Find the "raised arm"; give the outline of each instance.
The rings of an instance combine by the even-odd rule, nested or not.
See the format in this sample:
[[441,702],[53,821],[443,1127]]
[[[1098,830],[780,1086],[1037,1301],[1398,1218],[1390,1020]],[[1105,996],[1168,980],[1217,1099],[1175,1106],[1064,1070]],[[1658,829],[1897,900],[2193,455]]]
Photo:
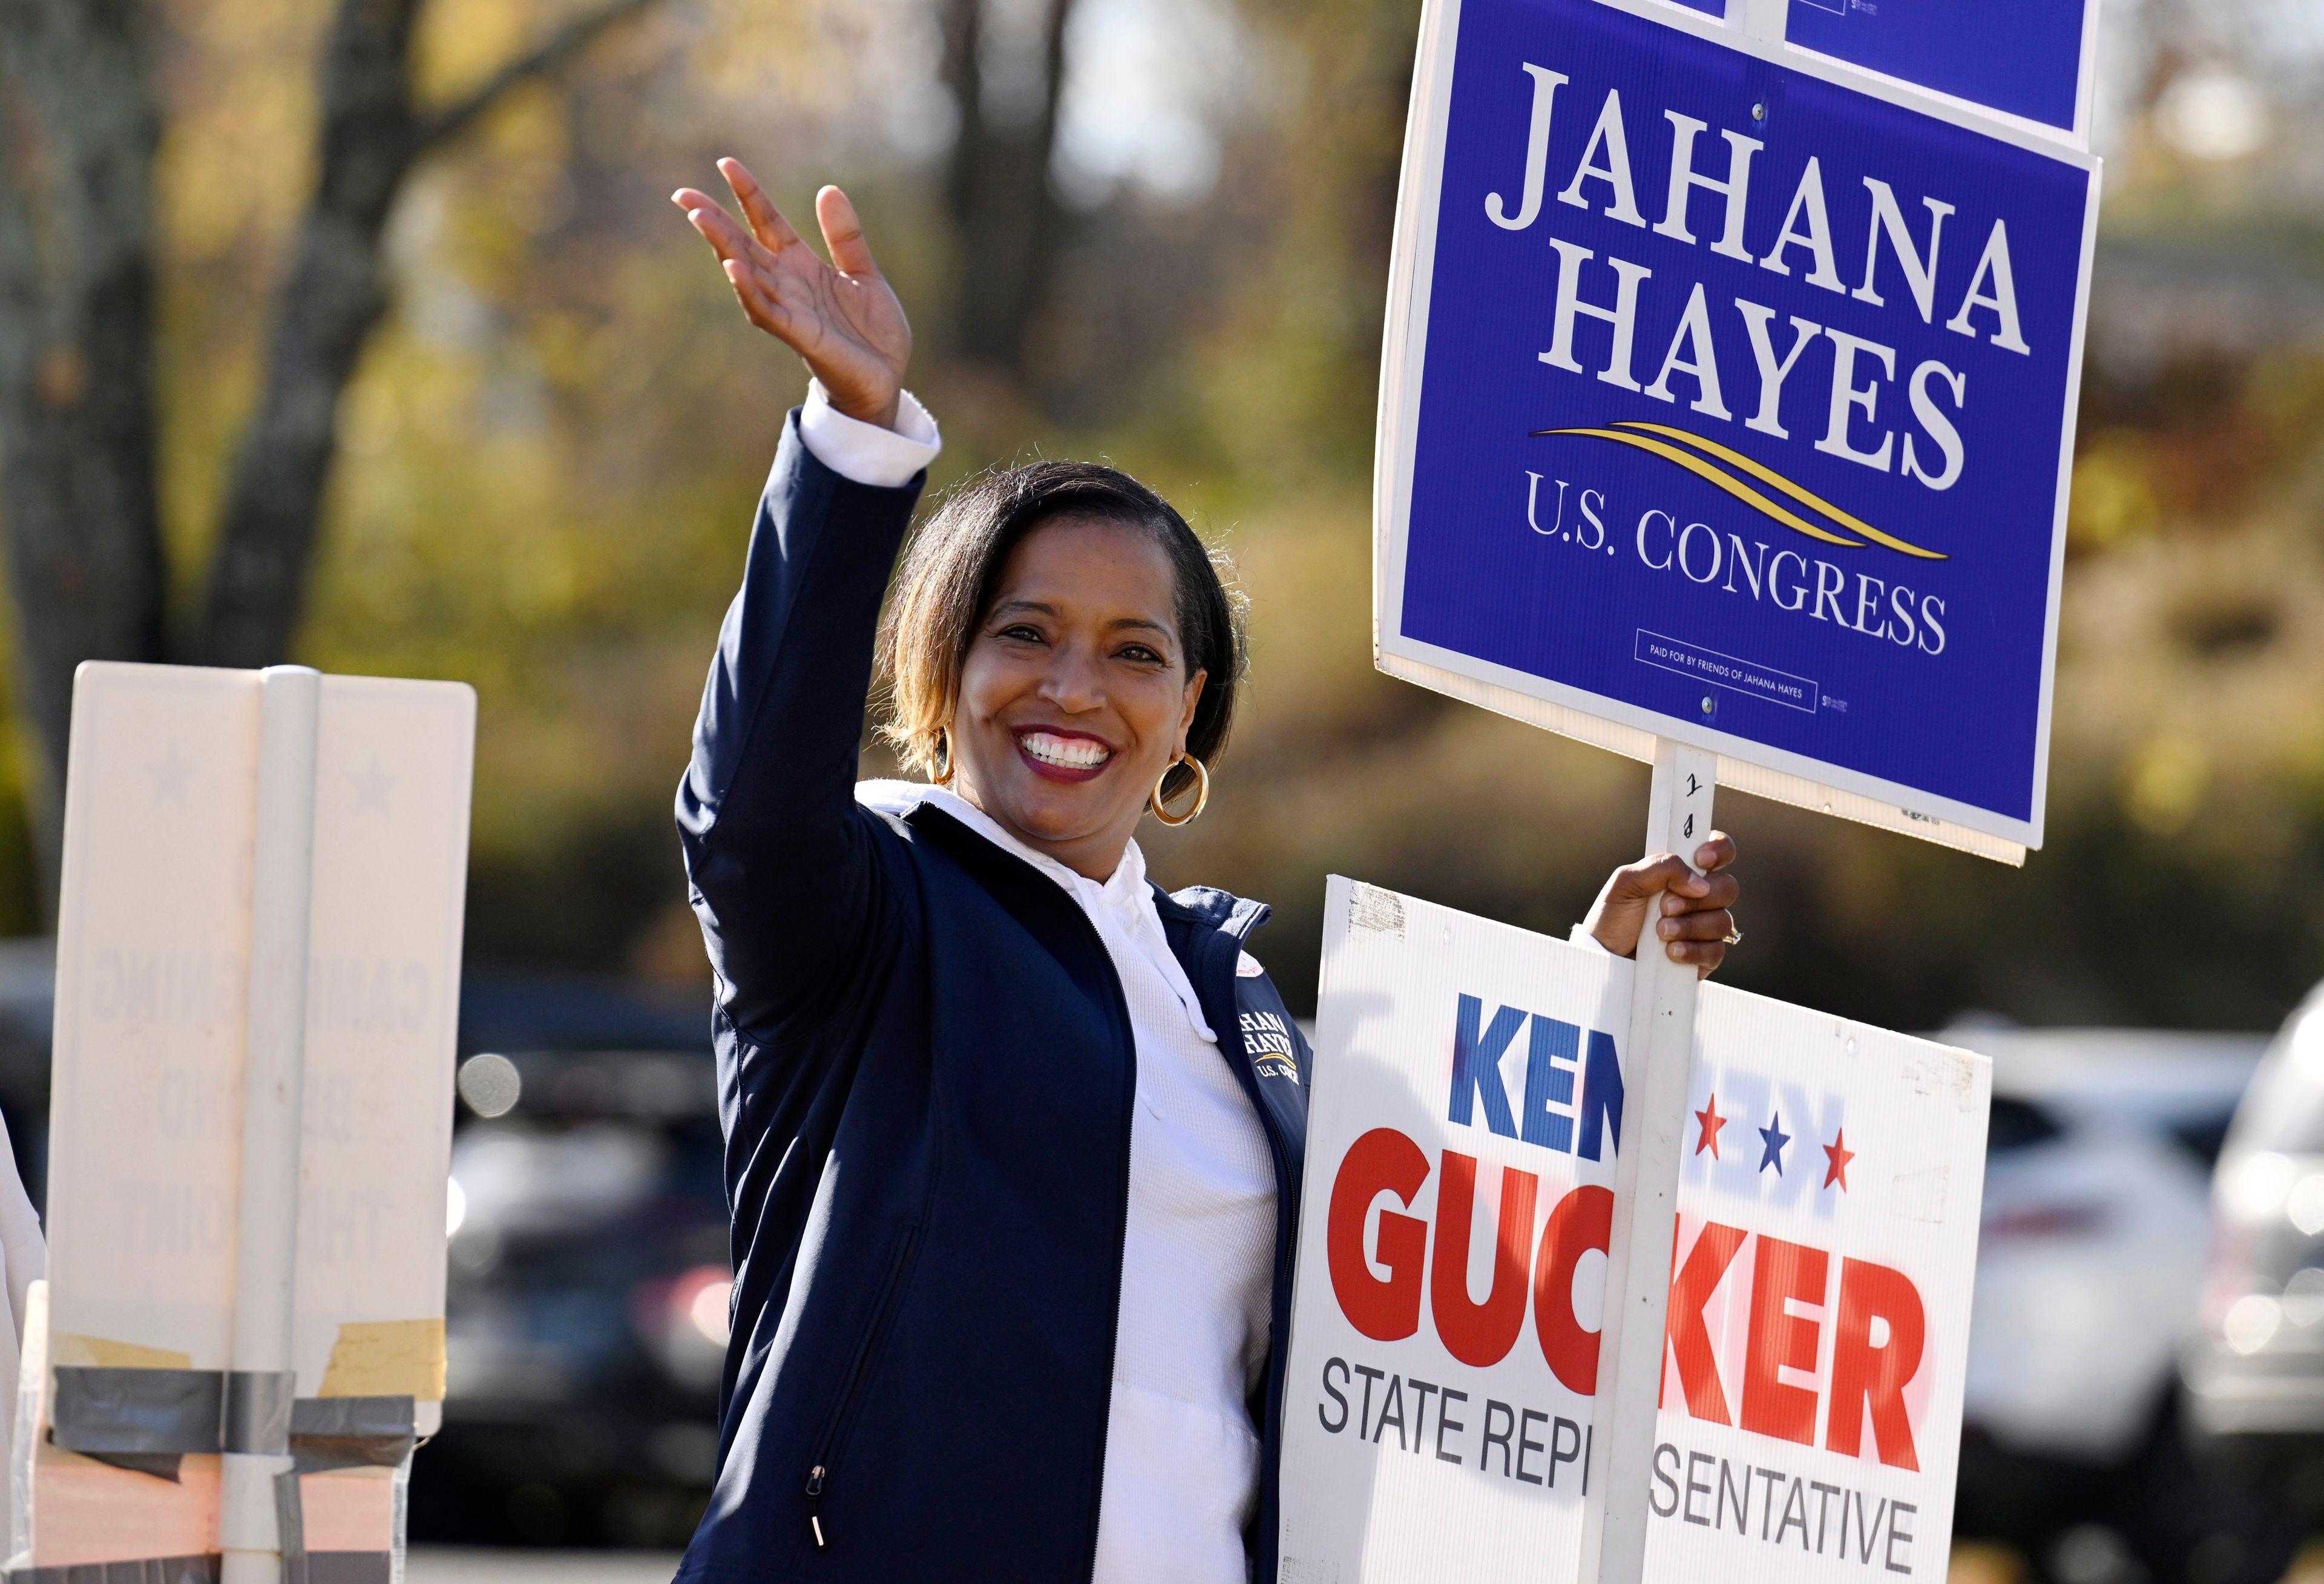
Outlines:
[[[871,958],[886,907],[866,821],[853,798],[879,603],[921,483],[856,482],[825,464],[797,413],[787,425],[754,523],[743,585],[724,618],[696,730],[692,760],[678,797],[678,815],[690,879],[729,1016],[759,1036],[844,990],[853,967]],[[674,198],[717,254],[748,318],[802,356],[839,416],[885,430],[898,422],[911,336],[899,305],[874,263],[851,205],[835,187],[819,193],[816,211],[834,263],[827,264],[798,237],[738,161],[721,161],[748,229],[700,191],[682,189]]]

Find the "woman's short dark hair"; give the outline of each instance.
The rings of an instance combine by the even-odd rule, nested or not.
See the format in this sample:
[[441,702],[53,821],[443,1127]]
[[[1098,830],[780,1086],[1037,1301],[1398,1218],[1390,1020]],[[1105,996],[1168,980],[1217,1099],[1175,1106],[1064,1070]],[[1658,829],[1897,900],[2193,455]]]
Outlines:
[[[950,757],[945,737],[957,705],[964,659],[1010,553],[1031,530],[1060,515],[1099,519],[1142,531],[1165,551],[1174,573],[1177,625],[1189,671],[1208,673],[1187,738],[1187,752],[1211,765],[1226,746],[1245,662],[1240,601],[1230,590],[1222,565],[1175,509],[1148,487],[1118,470],[1091,463],[1046,461],[983,474],[960,486],[918,531],[906,553],[881,631],[881,661],[889,680],[890,702],[881,730],[908,768],[934,777]],[[1194,772],[1179,765],[1164,778],[1166,797],[1191,783]]]

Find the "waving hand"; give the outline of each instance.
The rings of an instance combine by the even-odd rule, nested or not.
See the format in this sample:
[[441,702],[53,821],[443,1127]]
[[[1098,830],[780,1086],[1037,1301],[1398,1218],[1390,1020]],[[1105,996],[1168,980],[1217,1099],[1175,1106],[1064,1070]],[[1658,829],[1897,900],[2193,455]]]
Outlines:
[[843,415],[883,427],[894,427],[912,334],[901,305],[877,266],[851,200],[835,186],[825,186],[816,197],[816,217],[831,262],[819,257],[778,210],[742,161],[729,158],[717,162],[744,220],[739,223],[720,203],[696,189],[679,189],[672,198],[715,251],[748,319],[798,354]]

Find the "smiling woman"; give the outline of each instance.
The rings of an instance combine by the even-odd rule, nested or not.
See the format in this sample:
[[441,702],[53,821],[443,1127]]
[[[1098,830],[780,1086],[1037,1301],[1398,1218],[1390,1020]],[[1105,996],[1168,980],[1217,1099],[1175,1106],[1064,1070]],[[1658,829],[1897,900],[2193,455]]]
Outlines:
[[[1285,1351],[1311,1056],[1272,981],[1242,945],[1268,909],[1209,887],[1167,894],[1150,883],[1133,833],[1146,814],[1176,824],[1200,814],[1231,723],[1244,655],[1236,604],[1200,539],[1159,496],[1112,468],[1055,462],[988,474],[954,493],[912,542],[879,638],[893,695],[884,731],[926,782],[855,782],[880,603],[938,433],[902,385],[911,334],[843,194],[825,187],[816,203],[831,264],[807,248],[737,161],[721,163],[744,221],[691,188],[675,198],[716,253],[749,319],[800,355],[816,379],[787,427],[757,515],[743,585],[723,625],[677,815],[711,962],[734,1264],[716,1490],[678,1577],[706,1584],[798,1579],[1213,1584],[1273,1577]],[[1668,854],[1614,872],[1580,936],[1627,955],[1650,919],[1670,955],[1709,972],[1733,937],[1731,844],[1715,833],[1689,865]]]
[[[1207,764],[1225,747],[1244,657],[1235,609],[1211,556],[1177,511],[1143,485],[1109,467],[1054,461],[988,475],[956,493],[921,532],[906,557],[881,640],[894,704],[884,729],[908,767],[945,784],[964,776],[987,813],[1019,840],[1036,843],[1090,879],[1111,874],[1145,807],[1163,810],[1191,787],[1207,793]],[[1105,797],[1071,791],[1105,780]]]

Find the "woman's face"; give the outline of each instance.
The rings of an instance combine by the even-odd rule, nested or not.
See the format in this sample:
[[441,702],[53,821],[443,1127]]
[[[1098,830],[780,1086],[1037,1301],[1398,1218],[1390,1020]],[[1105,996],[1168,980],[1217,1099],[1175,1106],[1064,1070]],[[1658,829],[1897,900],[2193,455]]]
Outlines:
[[967,652],[950,740],[960,792],[1018,839],[1093,879],[1111,875],[1160,776],[1182,751],[1206,675],[1189,672],[1177,626],[1175,577],[1165,550],[1140,530],[1100,519],[1065,514],[1038,526],[1013,548]]

